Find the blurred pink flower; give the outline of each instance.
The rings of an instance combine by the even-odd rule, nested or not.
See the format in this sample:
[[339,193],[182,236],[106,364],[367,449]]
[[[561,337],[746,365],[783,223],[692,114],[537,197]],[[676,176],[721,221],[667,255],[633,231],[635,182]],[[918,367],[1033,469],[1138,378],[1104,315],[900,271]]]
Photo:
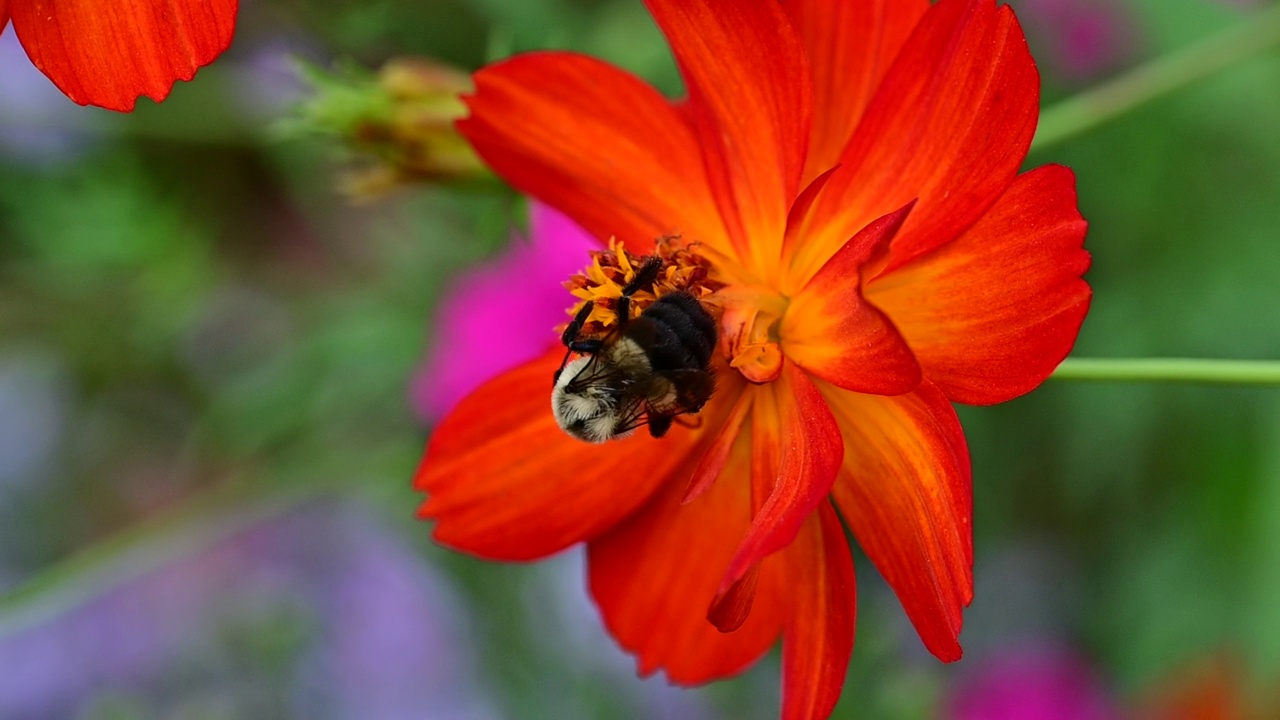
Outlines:
[[[587,252],[599,244],[567,217],[541,204],[530,202],[530,238],[515,237],[503,254],[455,279],[437,308],[433,337],[427,357],[412,381],[410,393],[415,413],[428,424],[443,416],[455,403],[489,378],[543,352],[557,340],[553,328],[568,319],[564,313],[572,298],[562,286],[563,280],[581,269],[587,260]],[[493,333],[492,327],[503,327],[503,333]]]
[[1108,693],[1087,662],[1076,653],[1060,645],[1050,644],[1031,644],[1011,647],[992,654],[984,663],[979,663],[953,690],[946,704],[945,716],[949,720],[1111,720],[1119,716]]
[[1036,56],[1050,66],[1053,72],[1068,80],[1085,81],[1115,68],[1124,62],[1132,45],[1133,28],[1126,11],[1112,0],[1022,0],[1013,4],[1033,41],[1039,41]]

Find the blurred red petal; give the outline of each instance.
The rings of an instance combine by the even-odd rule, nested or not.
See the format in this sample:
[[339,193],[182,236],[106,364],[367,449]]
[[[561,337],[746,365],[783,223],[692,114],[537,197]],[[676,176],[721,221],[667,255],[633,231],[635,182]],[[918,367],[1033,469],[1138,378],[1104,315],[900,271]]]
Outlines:
[[954,409],[941,391],[926,381],[912,393],[891,397],[851,393],[826,385],[823,392],[844,433],[845,459],[840,476],[831,491],[834,501],[866,554],[895,592],[926,647],[942,661],[955,661],[962,655],[958,639],[962,624],[962,611],[972,599],[972,487],[969,457],[964,435]]
[[777,0],[646,0],[652,14],[667,37],[686,82],[689,95],[688,108],[701,141],[712,186],[731,235],[749,269],[764,279],[776,273],[787,211],[798,190],[808,145],[812,92],[802,44]]
[[825,220],[797,252],[798,269],[804,278],[815,272],[849,237],[872,220],[917,198],[919,203],[893,244],[889,267],[897,266],[951,239],[975,222],[1009,186],[1027,152],[1038,117],[1039,78],[1020,28],[1008,5],[997,8],[993,0],[943,0],[929,8],[901,51],[867,109],[840,161],[850,172],[830,181],[816,212]]
[[[766,480],[772,483],[772,488],[755,514],[750,527],[728,567],[716,597],[722,596],[756,564],[793,541],[802,524],[827,496],[840,466],[842,451],[840,428],[818,389],[803,371],[789,361],[784,363],[780,380],[758,388],[752,420],[773,430],[778,447],[767,447],[759,440],[772,434],[769,430],[754,434],[752,453],[755,457],[777,457],[776,474]],[[760,477],[753,482],[758,492]],[[772,395],[772,403],[761,396]]]
[[810,516],[794,544],[785,551],[792,591],[793,605],[784,631],[782,669],[782,720],[820,720],[829,716],[840,696],[854,644],[856,609],[856,588],[853,561],[843,528],[830,502],[823,502],[816,513]]
[[794,295],[780,328],[783,354],[808,371],[844,389],[880,394],[898,394],[910,391],[921,381],[921,370],[907,343],[884,314],[863,298],[861,283],[863,267],[884,252],[911,210],[911,204],[874,221],[846,243],[808,283],[800,293]]
[[611,531],[588,544],[591,588],[608,630],[625,649],[637,655],[639,672],[645,676],[663,667],[673,683],[698,684],[740,672],[771,648],[781,631],[787,605],[782,563],[771,558],[762,564],[748,614],[734,632],[722,633],[707,619],[707,608],[732,554],[751,521],[751,492],[748,478],[751,450],[750,437],[742,434],[719,481],[692,503],[681,504],[685,482],[667,483],[650,504]]
[[133,110],[137,97],[145,95],[159,102],[166,98],[176,80],[190,80],[201,67],[215,60],[232,42],[238,6],[238,0],[118,0],[20,0],[10,4],[14,30],[31,60],[72,101],[124,112]]
[[564,52],[541,52],[518,56],[486,67],[475,74],[476,93],[467,100],[472,114],[456,124],[487,164],[512,185],[564,212],[603,242],[616,235],[633,253],[647,253],[658,236],[677,234],[701,241],[723,252],[731,252],[717,206],[711,192],[693,130],[672,104],[639,78],[592,58]]
[[689,458],[699,433],[677,426],[660,442],[642,431],[628,439],[595,446],[572,438],[559,429],[548,406],[553,375],[563,352],[556,350],[493,379],[463,400],[433,432],[415,481],[415,489],[428,494],[419,516],[438,520],[432,533],[437,541],[454,548],[492,559],[522,560],[543,557],[601,533],[635,510]]
[[1082,247],[1087,225],[1077,210],[1074,175],[1062,166],[1046,166],[1022,175],[979,222],[958,239],[869,284],[867,297],[887,312],[904,335],[928,376],[953,400],[973,404],[992,404],[1012,399],[1037,387],[1071,351],[1090,303],[1091,289],[1081,278],[1091,261]]
[[785,0],[784,5],[801,39],[809,59],[814,89],[813,128],[805,174],[805,183],[836,164],[865,109],[897,54],[929,5],[928,0],[861,0],[857,2],[832,2],[828,0]]

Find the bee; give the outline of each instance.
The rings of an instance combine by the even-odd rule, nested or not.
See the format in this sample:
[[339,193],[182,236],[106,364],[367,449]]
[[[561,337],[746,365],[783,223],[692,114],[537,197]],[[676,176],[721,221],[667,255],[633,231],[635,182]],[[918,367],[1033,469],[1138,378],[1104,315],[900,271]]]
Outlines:
[[623,288],[616,307],[618,323],[616,330],[603,338],[579,337],[594,307],[588,300],[561,334],[561,340],[568,350],[553,379],[552,408],[557,424],[569,435],[594,444],[628,436],[639,427],[647,424],[652,437],[663,437],[679,415],[698,413],[714,392],[714,377],[709,364],[717,342],[716,321],[693,295],[683,290],[664,294],[635,318],[630,317],[631,297],[643,287],[654,282],[663,267],[663,259],[653,255],[640,267],[633,280]]

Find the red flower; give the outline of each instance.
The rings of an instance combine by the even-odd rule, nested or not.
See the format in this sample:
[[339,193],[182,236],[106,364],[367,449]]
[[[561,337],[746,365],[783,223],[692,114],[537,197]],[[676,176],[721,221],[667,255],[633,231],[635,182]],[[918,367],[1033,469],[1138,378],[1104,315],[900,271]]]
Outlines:
[[675,428],[662,440],[641,436],[602,445],[586,445],[561,433],[548,410],[551,377],[563,348],[493,380],[461,403],[436,429],[416,479],[439,542],[486,558],[515,560],[538,558],[587,541],[592,591],[610,631],[648,674],[661,667],[678,684],[700,683],[741,671],[783,637],[783,716],[823,717],[838,699],[853,644],[854,572],[840,517],[899,597],[926,646],[943,661],[959,659],[962,610],[972,599],[971,477],[967,447],[951,401],[988,405],[1035,388],[1070,351],[1089,304],[1090,290],[1080,277],[1089,264],[1071,171],[1054,165],[1019,174],[1038,116],[1038,76],[1013,12],[988,0],[647,0],[684,74],[689,99],[674,104],[633,76],[589,57],[557,51],[522,55],[478,71],[470,117],[458,125],[485,160],[517,188],[565,212],[603,241],[615,236],[636,254],[651,252],[655,238],[675,234],[701,243],[719,290],[722,364],[716,393],[694,428]]
[[165,98],[176,80],[190,80],[198,68],[211,62],[231,43],[239,0],[0,0],[0,32],[12,18],[13,28],[33,64],[73,101],[123,112],[132,111],[138,95],[146,95],[159,102]]

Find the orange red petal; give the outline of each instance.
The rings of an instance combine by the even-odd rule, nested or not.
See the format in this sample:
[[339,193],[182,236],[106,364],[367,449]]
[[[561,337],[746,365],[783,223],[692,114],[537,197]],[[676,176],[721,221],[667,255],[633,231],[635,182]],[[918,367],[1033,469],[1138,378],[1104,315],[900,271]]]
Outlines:
[[735,631],[746,621],[752,608],[762,566],[755,565],[722,595],[715,597],[707,613],[707,620],[719,630],[726,633]]
[[1062,166],[1045,166],[1020,176],[992,209],[960,238],[867,285],[867,297],[891,317],[915,353],[926,373],[953,401],[986,405],[1009,400],[1037,387],[1070,352],[1090,304],[1091,290],[1081,277],[1091,262],[1082,245],[1088,226],[1077,210],[1074,175]]
[[[733,405],[724,423],[716,430],[716,434],[702,452],[688,483],[682,503],[689,503],[708,490],[724,469],[734,445],[742,432],[743,424],[750,415],[754,393],[744,392],[739,387],[736,391],[737,398],[732,401]],[[722,396],[731,390],[722,388],[717,390]]]
[[[801,192],[793,202],[788,214],[782,249],[782,266],[786,269],[790,268],[792,258],[812,230],[810,226],[814,219],[813,209],[826,185],[833,175],[841,170],[840,165],[835,165],[815,176],[812,180],[808,181]],[[792,293],[796,284],[792,272],[783,271],[779,287],[786,294]]]
[[475,74],[476,93],[466,100],[472,113],[456,125],[488,165],[518,189],[562,211],[602,241],[617,236],[636,254],[651,252],[655,238],[678,233],[733,256],[709,186],[694,131],[676,108],[649,85],[632,75],[591,57],[565,52],[541,52],[518,56],[483,68]]
[[804,178],[805,184],[837,163],[867,105],[903,44],[929,6],[928,0],[860,0],[856,2],[833,2],[829,0],[785,0],[784,5],[800,37],[810,63],[814,89],[813,128]]
[[73,0],[23,0],[9,4],[14,30],[33,64],[73,101],[125,112],[132,110],[138,97],[145,95],[157,101],[164,100],[177,80],[190,80],[198,70],[221,54],[232,41],[238,7],[237,0]]
[[825,219],[795,257],[803,277],[815,272],[849,237],[872,220],[918,197],[918,205],[894,242],[889,267],[899,265],[951,239],[976,221],[1010,185],[1029,147],[1038,116],[1039,78],[1022,32],[1008,5],[997,8],[993,0],[942,0],[930,7],[902,48],[839,160],[851,172],[829,183],[816,211]]
[[964,435],[952,406],[942,392],[925,380],[913,393],[891,397],[852,393],[827,385],[822,390],[843,431],[845,458],[839,478],[832,489],[832,497],[863,550],[895,592],[927,648],[942,661],[959,660],[962,611],[972,599],[972,487],[969,457]]
[[[777,457],[776,474],[767,480],[773,485],[756,512],[750,527],[729,565],[716,596],[721,597],[754,566],[766,557],[790,544],[804,522],[826,498],[840,466],[843,451],[840,430],[822,395],[811,379],[793,363],[785,362],[779,381],[755,389],[758,395],[771,394],[775,413],[769,413],[769,403],[758,398],[753,413],[753,422],[766,428],[755,433],[752,452],[755,460]],[[758,496],[761,474],[758,468],[753,483]],[[780,445],[776,448],[760,447],[771,439]]]
[[698,135],[715,195],[741,258],[761,278],[776,272],[787,211],[798,190],[808,145],[812,96],[807,63],[802,46],[778,0],[645,0],[654,18],[666,35],[686,83],[689,96],[687,107]]
[[787,607],[785,576],[781,561],[771,558],[763,563],[753,592],[743,596],[750,599],[750,612],[733,632],[722,633],[707,619],[707,609],[737,544],[751,522],[752,502],[748,478],[751,455],[750,437],[743,433],[719,481],[692,503],[681,504],[685,486],[683,480],[666,484],[650,504],[611,531],[588,544],[591,589],[609,631],[624,648],[637,655],[639,672],[647,675],[662,667],[675,684],[695,684],[722,678],[744,670],[772,646],[781,632]]
[[786,552],[789,576],[792,581],[792,607],[784,632],[782,666],[782,720],[807,720],[827,718],[833,710],[842,690],[854,644],[856,608],[856,585],[852,557],[841,523],[829,501],[824,501],[808,520],[795,542]]
[[792,299],[780,327],[781,344],[784,355],[808,371],[844,389],[881,394],[898,394],[910,391],[921,381],[921,370],[910,348],[888,317],[863,297],[861,280],[865,266],[887,250],[889,243],[907,218],[911,204],[875,220],[846,243]]
[[628,439],[597,446],[573,439],[558,428],[548,407],[552,377],[562,354],[556,350],[493,379],[462,401],[433,431],[414,488],[429,495],[418,514],[437,521],[432,535],[442,544],[487,558],[511,560],[537,559],[598,535],[635,510],[690,457],[698,433],[677,425],[659,442],[643,431]]

